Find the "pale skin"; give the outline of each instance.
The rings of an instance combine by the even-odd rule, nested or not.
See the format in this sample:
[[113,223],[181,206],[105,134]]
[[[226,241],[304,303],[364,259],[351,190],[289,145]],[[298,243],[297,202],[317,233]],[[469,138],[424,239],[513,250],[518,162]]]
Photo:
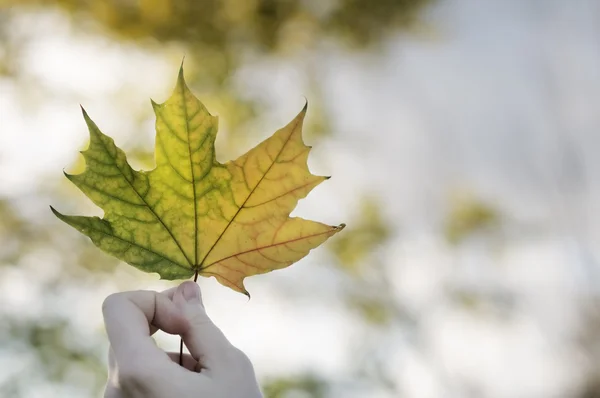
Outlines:
[[[262,398],[252,364],[246,355],[230,343],[219,328],[210,320],[204,308],[199,287],[195,282],[187,281],[176,287],[161,293],[150,291],[130,291],[111,295],[103,302],[103,315],[110,344],[109,357],[109,375],[104,398],[166,398],[170,397],[187,398]],[[184,354],[183,366],[179,366],[179,352],[166,353],[156,345],[151,335],[159,329],[171,334],[180,335],[191,354]]]

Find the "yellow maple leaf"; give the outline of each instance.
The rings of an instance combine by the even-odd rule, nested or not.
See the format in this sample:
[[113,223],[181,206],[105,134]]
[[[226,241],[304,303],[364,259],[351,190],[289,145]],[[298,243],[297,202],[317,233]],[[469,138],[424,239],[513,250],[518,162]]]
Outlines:
[[302,128],[306,107],[286,126],[236,160],[221,164],[216,160],[214,144],[217,132],[218,121],[191,92],[184,81],[182,67],[172,96],[163,104],[152,103],[156,116],[156,168],[150,171],[136,171],[128,164],[125,153],[82,111],[90,133],[90,146],[82,153],[86,161],[86,171],[77,175],[64,174],[97,205],[104,210],[104,218],[63,215],[51,207],[56,216],[89,237],[102,250],[146,272],[155,272],[165,279],[181,279],[200,275],[208,277],[213,276],[222,284],[247,295],[243,281],[245,277],[287,267],[305,256],[313,249],[344,228],[344,224],[333,226],[289,216],[299,200],[328,177],[316,176],[309,172],[307,160],[310,149],[302,141]]

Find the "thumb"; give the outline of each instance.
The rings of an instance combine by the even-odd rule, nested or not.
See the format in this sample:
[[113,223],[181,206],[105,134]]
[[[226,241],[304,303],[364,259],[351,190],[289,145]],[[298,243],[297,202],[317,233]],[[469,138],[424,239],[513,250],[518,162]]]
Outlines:
[[173,301],[177,307],[181,310],[190,325],[181,336],[192,357],[197,361],[205,368],[217,367],[222,364],[227,356],[227,352],[232,346],[220,329],[216,326],[208,316],[205,310],[202,300],[202,296],[198,285],[194,282],[190,281],[185,281],[177,289],[173,297]]

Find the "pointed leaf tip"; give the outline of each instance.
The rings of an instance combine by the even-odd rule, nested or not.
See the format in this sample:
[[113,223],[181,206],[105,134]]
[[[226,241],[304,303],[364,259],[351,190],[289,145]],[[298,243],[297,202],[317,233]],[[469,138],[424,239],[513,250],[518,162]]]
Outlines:
[[80,108],[84,118],[87,120],[89,119],[88,113],[87,112],[84,107],[80,104]]
[[55,216],[61,220],[64,220],[64,215],[58,211],[51,205],[49,206],[52,212]]
[[189,88],[185,80],[183,64],[180,67],[176,83],[176,89],[178,93],[181,93],[180,89],[181,90],[185,92],[185,91],[189,91]]
[[91,136],[93,129],[97,128],[97,127],[93,121],[89,116],[89,115],[83,106],[81,106],[82,113],[86,124],[90,133]]
[[184,73],[183,62],[184,61],[183,59],[179,69],[178,76],[178,82],[182,81],[185,85]]

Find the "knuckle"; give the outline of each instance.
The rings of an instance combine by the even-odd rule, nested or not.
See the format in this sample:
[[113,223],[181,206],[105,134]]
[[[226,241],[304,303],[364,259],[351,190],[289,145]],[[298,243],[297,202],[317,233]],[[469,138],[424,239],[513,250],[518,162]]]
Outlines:
[[187,315],[188,321],[194,326],[199,327],[203,327],[206,325],[212,325],[212,322],[206,313],[207,312],[201,311],[194,311],[192,312],[188,312]]

